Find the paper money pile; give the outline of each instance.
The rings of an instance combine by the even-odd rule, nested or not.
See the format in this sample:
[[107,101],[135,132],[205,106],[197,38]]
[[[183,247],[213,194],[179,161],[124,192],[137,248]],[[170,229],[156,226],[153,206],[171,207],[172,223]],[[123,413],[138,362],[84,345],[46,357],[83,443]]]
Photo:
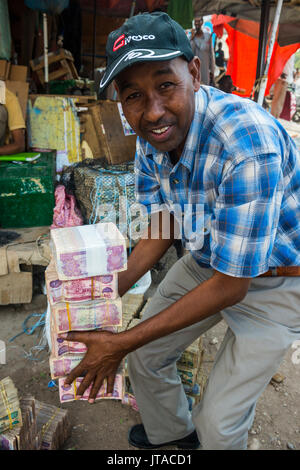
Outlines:
[[0,449],[5,450],[38,450],[40,447],[40,436],[37,431],[35,402],[34,398],[29,396],[20,399],[20,406],[22,417],[22,424],[21,424],[6,432],[0,435]]
[[[70,387],[64,387],[64,379],[82,360],[86,352],[85,344],[77,342],[69,342],[60,338],[59,334],[74,330],[82,331],[89,330],[108,330],[115,333],[122,325],[122,303],[118,293],[117,277],[119,272],[127,269],[127,256],[125,240],[114,224],[110,223],[99,223],[99,224],[51,230],[52,248],[53,257],[45,273],[48,302],[50,307],[50,320],[51,354],[49,361],[52,380],[59,378],[59,393],[61,402],[77,400],[77,390],[83,378],[76,379]],[[121,368],[116,376],[113,396],[108,398],[123,399],[124,372]],[[106,382],[99,391],[96,399],[107,398]],[[88,398],[88,389],[80,399],[84,401]]]
[[53,405],[48,404],[35,400],[37,429],[40,441],[40,449],[45,450],[57,450],[61,448],[68,437],[70,436],[71,428],[68,415],[68,411],[57,407]]
[[126,243],[124,238],[116,226],[111,223],[102,223],[57,229],[51,230],[52,247],[54,254],[54,258],[59,280],[65,280],[82,279],[91,277],[116,273],[127,269],[127,258]]
[[102,299],[115,299],[118,297],[117,274],[111,274],[67,281],[63,281],[59,280],[55,265],[54,260],[52,259],[46,270],[45,276],[47,289],[52,305],[63,302],[78,302]]
[[0,434],[7,430],[11,430],[17,426],[22,425],[22,417],[18,395],[18,392],[11,378],[7,377],[0,381]]
[[71,429],[68,417],[68,411],[46,403],[43,403],[30,396],[26,396],[20,399],[20,405],[22,416],[22,424],[0,435],[0,450],[56,450],[60,449],[65,441],[70,436]]

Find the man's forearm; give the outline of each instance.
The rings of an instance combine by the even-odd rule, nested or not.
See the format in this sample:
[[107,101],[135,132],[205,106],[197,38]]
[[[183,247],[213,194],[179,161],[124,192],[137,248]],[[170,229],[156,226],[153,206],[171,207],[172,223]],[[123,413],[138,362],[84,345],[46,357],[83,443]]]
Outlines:
[[22,129],[17,129],[11,132],[13,140],[11,143],[0,146],[0,155],[10,155],[23,152],[25,151],[25,137],[24,130]]
[[[150,269],[158,262],[174,241],[174,218],[171,214],[164,212],[160,212],[154,216],[154,218],[148,228],[146,238],[142,238],[135,247],[128,260],[127,270],[119,273],[118,278],[118,288],[120,296],[124,295],[135,283],[138,280]],[[164,227],[163,222],[165,213],[169,218],[170,225],[168,234],[164,234]],[[156,232],[155,238],[153,238],[153,232]]]
[[132,252],[128,260],[128,267],[126,271],[120,272],[118,277],[119,293],[120,296],[124,295],[135,283],[139,279],[160,260],[163,255],[173,243],[172,239],[165,240],[141,239]]

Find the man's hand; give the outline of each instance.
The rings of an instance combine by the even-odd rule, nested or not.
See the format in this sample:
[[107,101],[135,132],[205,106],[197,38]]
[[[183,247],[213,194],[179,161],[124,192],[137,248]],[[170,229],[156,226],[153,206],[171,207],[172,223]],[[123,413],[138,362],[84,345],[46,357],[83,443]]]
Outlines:
[[80,342],[86,344],[87,348],[87,352],[80,364],[72,370],[65,380],[65,384],[69,385],[78,377],[85,377],[77,390],[77,396],[80,398],[88,387],[93,383],[89,397],[89,402],[93,403],[100,388],[105,378],[107,379],[107,393],[112,395],[115,377],[118,367],[121,361],[128,352],[122,348],[122,341],[116,340],[120,335],[105,331],[84,331],[78,332],[72,331],[65,334],[60,334],[61,337],[68,341]]

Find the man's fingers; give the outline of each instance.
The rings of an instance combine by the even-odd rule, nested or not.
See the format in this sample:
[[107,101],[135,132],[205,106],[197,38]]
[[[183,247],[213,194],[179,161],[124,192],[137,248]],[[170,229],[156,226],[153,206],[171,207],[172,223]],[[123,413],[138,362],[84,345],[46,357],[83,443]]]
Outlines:
[[65,333],[60,333],[58,336],[63,339],[67,341],[80,342],[84,343],[86,341],[87,337],[87,336],[86,332],[74,331],[70,331]]
[[89,402],[92,403],[93,403],[103,382],[105,377],[101,374],[101,375],[96,376],[92,387],[89,396]]
[[82,396],[86,390],[90,385],[92,382],[94,378],[94,373],[92,372],[86,374],[77,390],[77,394],[78,396]]
[[70,385],[77,377],[81,377],[83,376],[86,369],[84,366],[83,361],[81,361],[81,363],[77,365],[74,369],[72,369],[68,376],[66,378],[64,383],[67,385]]
[[116,375],[114,374],[112,374],[107,377],[107,393],[112,394],[113,392],[115,379]]

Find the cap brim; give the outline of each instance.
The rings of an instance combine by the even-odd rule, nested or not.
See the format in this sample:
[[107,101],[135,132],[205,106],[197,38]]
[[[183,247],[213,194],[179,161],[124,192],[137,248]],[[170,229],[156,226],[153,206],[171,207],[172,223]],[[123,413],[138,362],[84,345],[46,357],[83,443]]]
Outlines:
[[116,60],[109,66],[107,68],[101,80],[99,87],[99,91],[102,92],[116,77],[120,72],[134,64],[138,62],[153,61],[159,61],[170,60],[179,56],[183,55],[183,52],[178,50],[162,49],[151,49],[142,48],[129,51],[124,54]]

